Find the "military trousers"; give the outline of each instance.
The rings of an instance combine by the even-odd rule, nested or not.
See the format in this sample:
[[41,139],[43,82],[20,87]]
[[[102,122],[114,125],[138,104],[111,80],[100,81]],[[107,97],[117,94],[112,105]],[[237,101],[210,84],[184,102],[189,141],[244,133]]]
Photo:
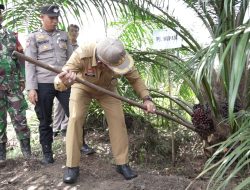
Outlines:
[[9,113],[13,127],[14,127],[17,137],[19,140],[23,140],[29,138],[30,138],[30,131],[27,125],[26,115],[27,103],[25,99],[23,94],[19,88],[19,86],[17,86],[17,87],[10,90],[0,90],[0,143],[6,143],[7,141],[6,128],[7,130],[7,112]]
[[70,114],[67,132],[66,137],[66,152],[67,156],[66,167],[75,167],[79,166],[80,158],[80,149],[82,144],[83,138],[83,130],[82,126],[84,126],[85,120],[88,110],[90,103],[92,99],[96,99],[104,110],[108,125],[109,129],[109,133],[112,150],[113,155],[116,163],[118,165],[124,164],[128,162],[128,138],[124,115],[121,101],[114,98],[108,95],[104,94],[92,93],[76,87],[72,87],[71,92],[69,104]]
[[47,145],[52,144],[53,140],[53,130],[51,125],[52,123],[52,115],[53,101],[55,97],[58,99],[64,110],[66,115],[68,116],[69,114],[69,103],[70,89],[66,90],[67,91],[62,92],[55,90],[54,85],[53,83],[38,83],[38,91],[37,89],[38,97],[38,101],[36,104],[35,109],[38,119],[40,123],[39,126],[40,144],[45,145]]

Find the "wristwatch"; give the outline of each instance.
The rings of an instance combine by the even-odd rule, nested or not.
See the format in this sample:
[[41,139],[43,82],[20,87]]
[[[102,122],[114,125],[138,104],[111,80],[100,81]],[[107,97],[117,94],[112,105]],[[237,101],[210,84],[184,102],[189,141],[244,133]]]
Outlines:
[[153,101],[152,97],[150,95],[146,95],[148,96],[143,97],[143,102],[148,101]]

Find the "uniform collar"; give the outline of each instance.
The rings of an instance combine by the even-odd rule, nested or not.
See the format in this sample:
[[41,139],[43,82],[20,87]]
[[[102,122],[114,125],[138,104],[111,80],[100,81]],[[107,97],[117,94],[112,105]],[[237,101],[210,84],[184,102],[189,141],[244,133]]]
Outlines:
[[58,33],[59,30],[57,29],[53,30],[55,31],[49,32],[44,29],[45,28],[40,28],[40,30],[38,31],[43,32],[51,36],[52,36],[57,33]]

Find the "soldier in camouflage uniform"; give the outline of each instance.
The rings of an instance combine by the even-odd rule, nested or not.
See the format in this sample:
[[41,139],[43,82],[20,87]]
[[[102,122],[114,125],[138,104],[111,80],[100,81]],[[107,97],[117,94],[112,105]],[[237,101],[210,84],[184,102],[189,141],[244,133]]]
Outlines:
[[2,11],[4,9],[4,5],[0,4],[0,162],[4,162],[6,159],[6,147],[7,137],[6,133],[7,123],[7,112],[9,112],[10,117],[16,133],[18,138],[20,142],[22,152],[25,158],[30,158],[31,154],[30,141],[30,131],[27,125],[26,114],[27,104],[21,91],[24,89],[24,61],[13,58],[11,55],[14,50],[21,52],[23,52],[23,49],[17,38],[17,34],[1,26],[3,20]]

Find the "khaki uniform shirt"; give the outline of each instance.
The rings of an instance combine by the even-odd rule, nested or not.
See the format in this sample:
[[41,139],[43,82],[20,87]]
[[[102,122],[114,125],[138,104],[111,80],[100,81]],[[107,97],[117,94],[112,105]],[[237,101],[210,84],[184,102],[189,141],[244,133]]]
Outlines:
[[[122,77],[112,71],[112,70],[98,66],[96,62],[95,53],[96,43],[85,43],[75,50],[72,55],[63,68],[63,70],[67,69],[77,73],[77,77],[88,81],[94,84],[109,90],[112,91],[116,91],[117,82],[117,78]],[[134,66],[131,71],[130,71],[124,75],[130,83],[139,96],[142,98],[150,94],[147,89],[143,81],[140,77],[138,72]],[[80,83],[76,83],[71,87],[80,88],[95,94],[98,95],[99,92],[95,90]],[[66,86],[56,77],[55,84],[55,88],[61,91],[66,89]]]
[[[37,31],[30,34],[28,39],[26,43],[25,55],[49,65],[56,68],[61,69],[69,58],[73,51],[72,47],[70,44],[67,33],[63,31],[57,30],[53,32],[48,32],[41,28]],[[26,61],[25,63],[26,81],[26,90],[38,89],[38,83],[53,83],[54,79],[57,74],[37,66]]]

